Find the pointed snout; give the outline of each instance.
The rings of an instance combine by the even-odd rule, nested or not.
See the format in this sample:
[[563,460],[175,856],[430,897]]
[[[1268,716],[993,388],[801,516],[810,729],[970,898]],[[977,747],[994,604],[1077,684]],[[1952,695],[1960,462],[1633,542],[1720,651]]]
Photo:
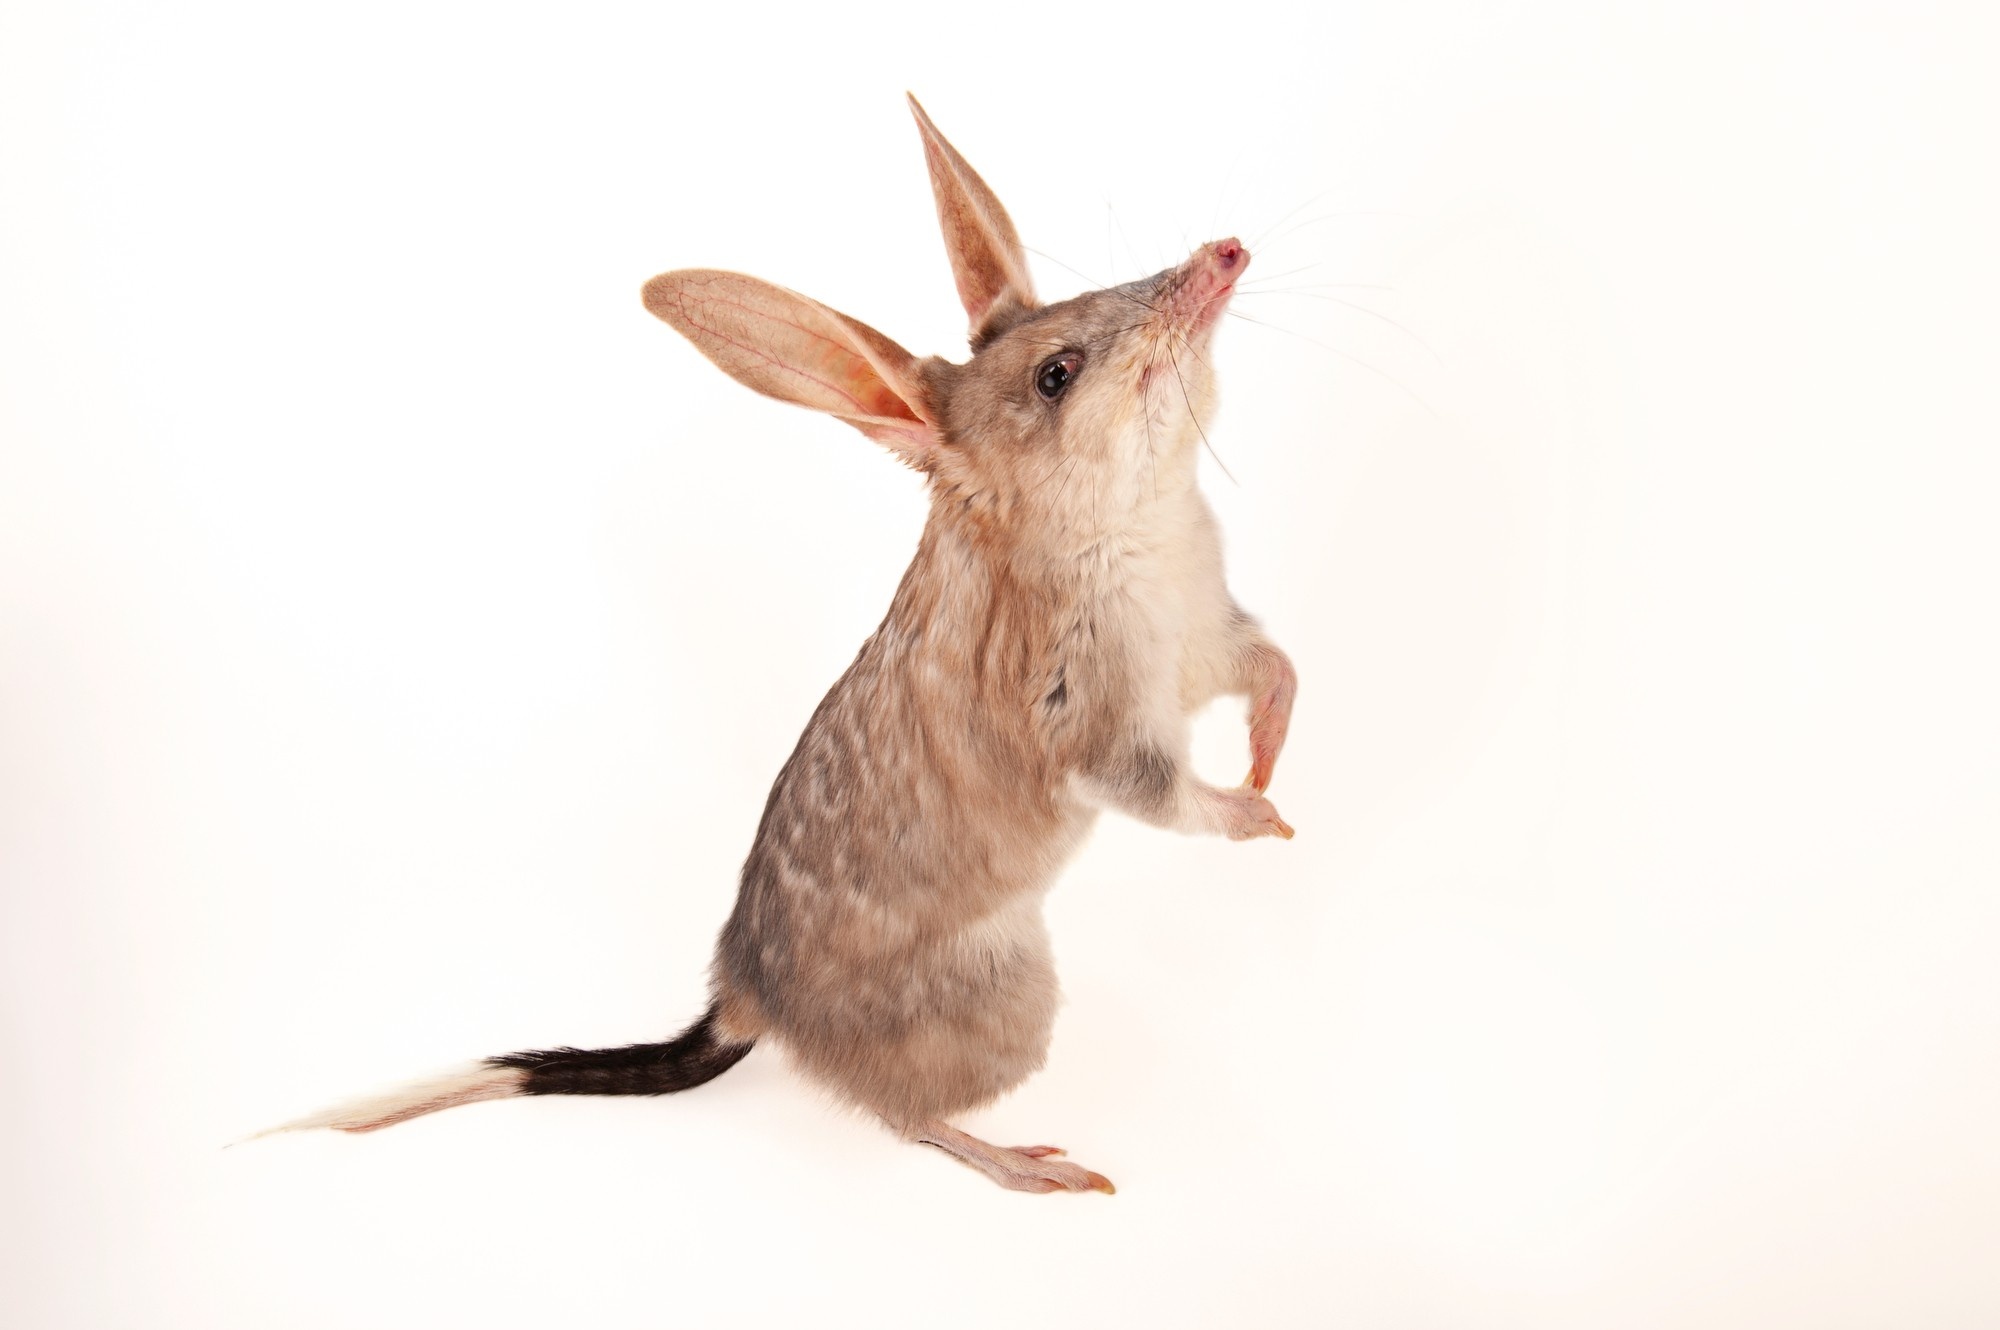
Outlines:
[[1226,295],[1247,269],[1250,259],[1249,253],[1239,240],[1232,238],[1212,241],[1197,248],[1182,265],[1178,275],[1184,288],[1194,289],[1199,299]]
[[1229,283],[1233,283],[1248,266],[1250,255],[1238,239],[1232,237],[1224,240],[1211,241],[1196,251],[1195,259],[1205,261],[1215,272]]
[[1173,273],[1169,309],[1173,317],[1190,327],[1199,330],[1211,328],[1218,319],[1250,261],[1250,254],[1238,239],[1232,237],[1203,244]]

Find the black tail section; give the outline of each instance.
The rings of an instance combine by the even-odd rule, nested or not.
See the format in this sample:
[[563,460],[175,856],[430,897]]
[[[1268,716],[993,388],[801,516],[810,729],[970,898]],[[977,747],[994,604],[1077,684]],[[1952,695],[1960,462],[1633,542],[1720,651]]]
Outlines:
[[560,1049],[514,1053],[486,1059],[487,1065],[520,1069],[528,1074],[519,1094],[629,1095],[659,1095],[694,1088],[722,1074],[749,1053],[753,1042],[726,1043],[716,1034],[717,1011],[712,1007],[693,1025],[670,1042],[599,1050]]

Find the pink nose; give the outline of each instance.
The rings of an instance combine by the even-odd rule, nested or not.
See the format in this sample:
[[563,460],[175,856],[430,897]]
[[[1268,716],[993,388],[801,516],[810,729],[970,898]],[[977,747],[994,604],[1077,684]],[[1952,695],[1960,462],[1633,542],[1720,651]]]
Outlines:
[[1215,266],[1223,276],[1232,276],[1247,264],[1248,254],[1239,241],[1233,238],[1212,242],[1207,246]]

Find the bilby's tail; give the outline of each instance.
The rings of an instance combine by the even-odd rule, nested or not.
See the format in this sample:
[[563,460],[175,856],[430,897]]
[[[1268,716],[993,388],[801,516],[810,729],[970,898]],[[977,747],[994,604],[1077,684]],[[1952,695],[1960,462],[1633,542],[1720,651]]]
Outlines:
[[488,1059],[484,1066],[523,1074],[517,1094],[658,1095],[694,1088],[722,1074],[749,1053],[753,1042],[728,1042],[716,1032],[717,1010],[712,1006],[699,1020],[670,1042],[590,1051],[567,1048],[510,1054]]
[[722,1074],[749,1052],[752,1042],[728,1042],[715,1031],[717,1012],[712,1006],[697,1022],[671,1041],[602,1050],[561,1049],[515,1053],[491,1058],[473,1066],[303,1118],[259,1134],[319,1128],[356,1132],[371,1131],[456,1105],[492,1099],[543,1094],[617,1095],[657,1095],[693,1088]]

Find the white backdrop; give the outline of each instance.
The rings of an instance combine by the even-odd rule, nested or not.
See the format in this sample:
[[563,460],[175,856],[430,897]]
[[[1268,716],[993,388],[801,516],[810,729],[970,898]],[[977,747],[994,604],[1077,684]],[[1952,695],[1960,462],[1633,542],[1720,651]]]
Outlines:
[[[6,1321],[23,1327],[1000,1326],[1990,1326],[2000,1320],[2000,945],[1995,609],[1995,30],[1991,7],[1740,5],[1049,6],[958,18],[952,8],[7,3],[0,39],[0,843]],[[639,308],[639,283],[672,266],[739,267],[817,296],[925,352],[964,349],[905,87],[1008,201],[1051,296],[1157,269],[1212,235],[1240,234],[1256,263],[1216,352],[1224,390],[1207,482],[1228,534],[1233,587],[1296,658],[1304,692],[1273,796],[1299,838],[1232,846],[1105,820],[1048,909],[1068,999],[1048,1071],[968,1125],[1001,1141],[1054,1140],[1119,1183],[1118,1196],[1018,1196],[825,1106],[765,1050],[700,1092],[666,1100],[481,1104],[372,1136],[224,1142],[337,1098],[494,1051],[661,1038],[699,1010],[705,960],[770,781],[814,704],[882,613],[923,518],[918,482],[845,427],[751,397]],[[1200,764],[1234,780],[1243,742],[1233,709],[1203,720]]]

